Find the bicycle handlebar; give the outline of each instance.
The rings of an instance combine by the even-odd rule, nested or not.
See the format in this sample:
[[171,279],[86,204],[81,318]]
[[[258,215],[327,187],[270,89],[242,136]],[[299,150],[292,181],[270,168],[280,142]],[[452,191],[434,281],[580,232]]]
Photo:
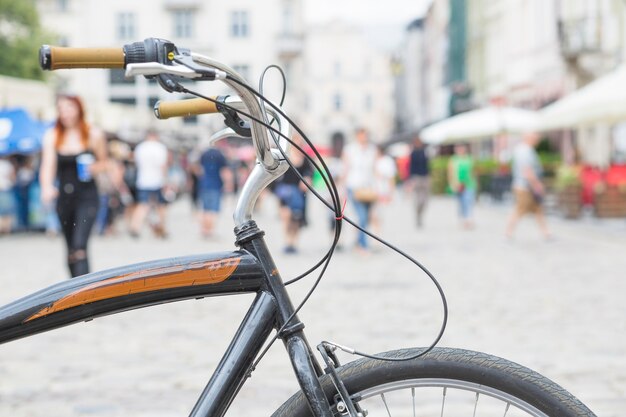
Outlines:
[[119,48],[81,48],[59,47],[45,45],[40,48],[39,57],[42,69],[49,70],[83,68],[125,68],[126,64],[126,57],[123,49]]
[[214,103],[202,98],[195,98],[193,99],[189,99],[174,101],[160,101],[155,104],[154,108],[154,112],[157,118],[162,120],[174,117],[186,117],[196,115],[214,113],[218,112],[217,105]]
[[[204,56],[185,50],[181,53],[171,41],[155,38],[148,38],[141,42],[136,42],[126,45],[122,48],[77,48],[55,47],[44,45],[40,50],[40,64],[43,69],[52,70],[67,68],[126,68],[127,72],[149,76],[163,76],[169,74],[186,78],[214,80],[218,77],[237,92],[243,105],[257,119],[264,119],[265,111],[254,94],[245,87],[245,81],[235,71],[221,63]],[[258,160],[268,172],[276,172],[281,164],[279,159],[272,152],[267,130],[258,122],[251,125],[252,136]],[[160,86],[171,92],[169,83],[176,86],[176,81],[166,80]],[[186,115],[188,110],[180,110],[178,103],[172,111],[183,111],[182,115]],[[194,105],[193,112],[198,108]],[[211,106],[207,102],[204,106]],[[163,114],[169,112],[164,109]],[[173,112],[169,117],[175,116]]]
[[63,47],[44,45],[40,48],[39,55],[41,69],[48,70],[84,68],[125,68],[129,64],[156,62],[167,65],[171,64],[178,52],[174,44],[166,40],[155,38],[148,38],[141,42],[136,42],[124,45],[123,48],[85,48]]

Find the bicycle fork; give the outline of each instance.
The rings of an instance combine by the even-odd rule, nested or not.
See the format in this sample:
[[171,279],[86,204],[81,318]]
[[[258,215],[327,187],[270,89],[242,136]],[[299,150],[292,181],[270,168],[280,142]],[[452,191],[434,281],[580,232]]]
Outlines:
[[334,417],[319,380],[322,373],[321,369],[315,358],[303,331],[304,325],[294,313],[295,309],[290,299],[279,273],[263,238],[264,233],[256,225],[255,221],[249,221],[240,227],[236,228],[237,245],[249,251],[259,260],[265,279],[267,290],[274,298],[276,303],[276,328],[281,330],[278,336],[283,342],[289,354],[296,377],[314,416],[319,417]]

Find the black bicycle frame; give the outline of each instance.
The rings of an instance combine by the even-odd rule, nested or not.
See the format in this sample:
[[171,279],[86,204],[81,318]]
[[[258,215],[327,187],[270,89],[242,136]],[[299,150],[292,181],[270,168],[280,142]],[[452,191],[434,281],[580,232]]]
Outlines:
[[[252,370],[251,365],[274,328],[280,329],[295,312],[285,287],[263,238],[263,234],[252,220],[237,230],[237,243],[241,249],[237,251],[180,257],[142,263],[93,273],[54,285],[0,308],[0,344],[78,322],[133,309],[185,299],[256,292],[255,298],[228,348],[191,413],[190,417],[222,417]],[[279,336],[284,342],[300,385],[315,417],[332,417],[332,412],[318,380],[321,370],[303,333],[304,326],[295,315]]]

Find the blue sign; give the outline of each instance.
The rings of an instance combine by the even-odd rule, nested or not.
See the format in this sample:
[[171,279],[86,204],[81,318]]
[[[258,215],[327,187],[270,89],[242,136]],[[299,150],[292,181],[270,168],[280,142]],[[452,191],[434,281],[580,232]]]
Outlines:
[[30,154],[41,150],[43,136],[50,123],[45,123],[32,119],[24,109],[17,108],[15,109],[0,110],[0,155],[17,154]]

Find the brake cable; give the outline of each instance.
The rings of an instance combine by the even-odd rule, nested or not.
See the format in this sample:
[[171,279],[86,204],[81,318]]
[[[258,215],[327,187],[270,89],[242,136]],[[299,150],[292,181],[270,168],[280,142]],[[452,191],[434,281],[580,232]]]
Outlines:
[[[219,103],[224,107],[229,108],[263,126],[270,131],[275,142],[284,159],[295,172],[298,177],[315,196],[320,201],[335,213],[335,233],[330,249],[326,254],[315,266],[305,273],[285,283],[285,286],[305,277],[321,266],[323,267],[318,277],[307,294],[292,314],[269,342],[251,367],[251,371],[255,369],[258,364],[292,319],[301,310],[317,288],[329,264],[338,242],[341,231],[341,224],[344,219],[354,227],[402,256],[420,268],[430,279],[436,287],[442,301],[443,311],[442,323],[439,332],[431,344],[426,348],[412,356],[400,358],[386,357],[364,353],[352,348],[326,341],[321,343],[335,347],[347,353],[378,360],[393,362],[412,360],[424,355],[435,347],[439,342],[444,334],[447,323],[448,315],[447,301],[443,289],[438,281],[430,271],[418,261],[400,249],[374,234],[362,228],[348,217],[343,214],[340,206],[338,192],[331,174],[324,160],[307,136],[295,122],[262,94],[247,84],[231,76],[227,76],[228,80],[235,82],[262,100],[264,109],[264,121],[224,103]],[[286,140],[300,152],[322,174],[322,178],[331,195],[332,205],[325,200],[312,186],[305,181],[278,143],[275,133]],[[267,119],[266,104],[272,108],[286,120],[300,135],[305,142],[311,148],[323,167],[323,172],[314,160],[296,143],[271,125]],[[216,103],[214,99],[183,87],[183,92]]]

